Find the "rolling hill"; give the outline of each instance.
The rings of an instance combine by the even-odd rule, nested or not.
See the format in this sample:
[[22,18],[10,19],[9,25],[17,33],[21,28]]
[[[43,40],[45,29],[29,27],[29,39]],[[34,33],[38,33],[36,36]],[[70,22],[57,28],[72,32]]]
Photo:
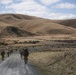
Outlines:
[[62,20],[57,23],[67,26],[71,26],[70,27],[76,28],[76,19],[70,19],[68,20]]
[[21,30],[20,28],[13,26],[8,26],[6,27],[2,30],[0,34],[2,38],[3,37],[15,37],[13,36],[20,37],[33,36],[36,35],[32,33],[24,30]]
[[[28,37],[29,34],[31,37],[31,34],[42,35],[57,35],[55,34],[60,35],[62,34],[67,35],[76,34],[76,27],[75,29],[76,26],[75,19],[73,20],[52,20],[40,18],[32,16],[17,14],[1,14],[0,17],[0,28],[1,36],[8,36],[6,34],[10,35],[9,36],[13,35],[14,36],[20,36],[18,35],[19,34],[23,37],[25,33]],[[16,27],[17,30],[14,32],[18,32],[18,33],[17,35],[16,33],[15,33],[11,30],[10,29],[10,26]],[[9,29],[10,31],[10,32],[9,34]]]
[[73,33],[74,34],[76,30],[75,28],[73,28],[65,26],[55,23],[42,19],[38,20],[33,20],[29,22],[30,21],[25,21],[21,23],[20,23],[16,26],[22,27],[20,28],[25,29],[37,34],[45,35],[54,34],[72,34]]

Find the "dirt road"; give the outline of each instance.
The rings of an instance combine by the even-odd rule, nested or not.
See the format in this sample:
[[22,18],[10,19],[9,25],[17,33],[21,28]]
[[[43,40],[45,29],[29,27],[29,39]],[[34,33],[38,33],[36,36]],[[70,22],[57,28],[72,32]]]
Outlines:
[[24,63],[23,59],[21,59],[19,53],[15,53],[13,54],[8,58],[0,64],[0,75],[43,75],[41,73],[38,69],[38,68],[29,63],[26,65]]

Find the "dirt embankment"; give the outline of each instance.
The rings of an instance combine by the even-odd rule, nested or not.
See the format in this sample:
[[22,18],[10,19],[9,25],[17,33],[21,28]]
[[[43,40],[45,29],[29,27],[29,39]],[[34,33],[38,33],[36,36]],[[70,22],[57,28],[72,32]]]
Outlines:
[[44,74],[45,75],[51,75],[49,74],[54,75],[76,75],[76,70],[75,72],[76,68],[76,51],[72,51],[70,52],[39,52],[31,53],[29,58],[34,64],[39,66],[43,72]]

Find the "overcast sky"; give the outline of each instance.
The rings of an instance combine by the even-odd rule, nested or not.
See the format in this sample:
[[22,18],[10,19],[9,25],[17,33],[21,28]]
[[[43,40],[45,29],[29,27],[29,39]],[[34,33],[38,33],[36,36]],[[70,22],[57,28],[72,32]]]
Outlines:
[[51,19],[72,19],[76,18],[76,0],[0,0],[0,14],[10,13],[14,13],[15,15],[15,13],[20,14],[30,15],[40,17]]

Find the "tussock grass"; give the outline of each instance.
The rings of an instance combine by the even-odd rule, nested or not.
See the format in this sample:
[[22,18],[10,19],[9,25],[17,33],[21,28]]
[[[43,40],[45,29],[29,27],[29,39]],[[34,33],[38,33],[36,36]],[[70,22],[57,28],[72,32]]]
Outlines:
[[[51,62],[55,61],[53,58],[59,56],[57,55],[65,54],[62,52],[33,52],[35,53],[31,53],[29,57],[29,58],[33,64],[34,62],[35,66],[36,64],[38,68],[39,67],[43,73],[45,75],[49,75],[49,71],[48,73],[49,70],[47,68],[50,64],[50,60]],[[52,58],[52,61],[51,60]]]
[[45,75],[51,75],[49,74],[54,75],[75,75],[76,73],[75,69],[76,71],[76,64],[75,66],[76,62],[76,57],[75,59],[76,55],[76,51],[69,51],[67,52],[39,52],[31,53],[29,57],[29,58],[33,63],[39,67],[40,67],[44,74]]

